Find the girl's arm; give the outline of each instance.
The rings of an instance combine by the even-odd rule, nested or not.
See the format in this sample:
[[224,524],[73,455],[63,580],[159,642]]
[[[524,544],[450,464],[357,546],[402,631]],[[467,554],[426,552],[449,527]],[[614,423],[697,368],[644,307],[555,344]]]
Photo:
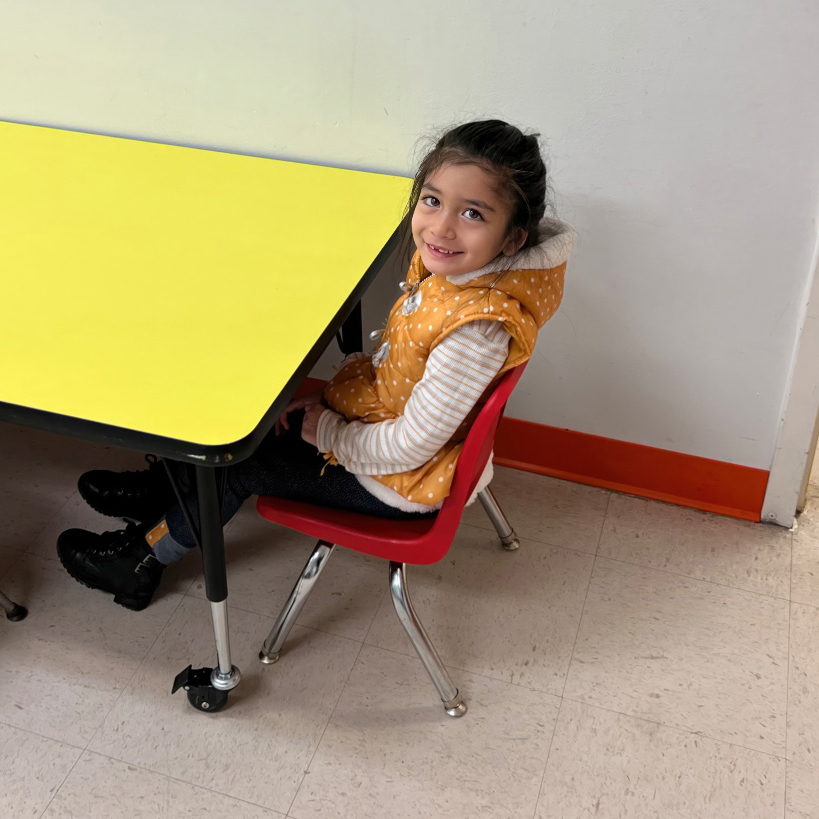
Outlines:
[[403,415],[396,419],[377,423],[347,422],[341,415],[326,409],[319,419],[317,433],[317,447],[324,452],[332,452],[338,462],[352,473],[367,475],[393,474],[414,469],[430,460],[453,435],[505,363],[510,337],[501,322],[479,320],[467,324],[448,335],[429,355],[423,377],[414,388],[407,402]]

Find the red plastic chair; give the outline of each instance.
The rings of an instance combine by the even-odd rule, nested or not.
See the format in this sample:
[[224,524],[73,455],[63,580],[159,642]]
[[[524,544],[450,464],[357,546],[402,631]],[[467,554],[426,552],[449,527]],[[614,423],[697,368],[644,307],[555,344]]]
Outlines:
[[[411,604],[406,581],[406,564],[425,565],[440,561],[448,552],[458,527],[465,504],[472,494],[485,467],[493,447],[494,435],[509,396],[523,372],[524,364],[507,372],[501,379],[470,429],[457,464],[449,496],[445,499],[437,516],[416,520],[390,520],[295,501],[263,496],[258,498],[257,509],[263,517],[275,523],[317,538],[318,542],[277,619],[259,655],[263,663],[276,663],[287,637],[334,548],[338,546],[389,560],[389,583],[393,602],[400,621],[439,693],[447,714],[453,717],[463,716],[467,706],[441,662]],[[478,495],[506,550],[516,550],[520,542],[487,486]]]

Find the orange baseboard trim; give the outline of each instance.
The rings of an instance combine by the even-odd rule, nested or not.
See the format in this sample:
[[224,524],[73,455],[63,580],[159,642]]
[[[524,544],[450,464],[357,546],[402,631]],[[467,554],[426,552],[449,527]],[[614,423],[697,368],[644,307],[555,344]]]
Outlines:
[[[504,417],[496,433],[494,462],[499,465],[746,520],[759,522],[769,475],[767,471],[525,421]],[[298,394],[315,389],[324,382],[309,377],[300,387]]]
[[767,471],[607,438],[505,417],[499,426],[495,443],[495,463],[501,465],[580,483],[751,521],[759,521],[769,475]]

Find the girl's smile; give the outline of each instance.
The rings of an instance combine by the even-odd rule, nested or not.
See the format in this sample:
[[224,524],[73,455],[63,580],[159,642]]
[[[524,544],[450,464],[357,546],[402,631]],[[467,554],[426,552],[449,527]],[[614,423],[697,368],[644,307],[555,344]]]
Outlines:
[[442,258],[447,258],[455,256],[460,255],[460,251],[456,251],[446,250],[444,248],[429,244],[426,245],[428,251],[432,253],[432,255],[436,256],[440,256]]
[[500,254],[513,255],[527,238],[521,230],[514,238],[509,235],[512,206],[508,200],[497,193],[497,181],[487,170],[475,164],[459,164],[447,163],[432,173],[422,186],[419,199],[412,216],[412,232],[415,243],[425,267],[432,273],[449,276],[474,271],[487,264]]

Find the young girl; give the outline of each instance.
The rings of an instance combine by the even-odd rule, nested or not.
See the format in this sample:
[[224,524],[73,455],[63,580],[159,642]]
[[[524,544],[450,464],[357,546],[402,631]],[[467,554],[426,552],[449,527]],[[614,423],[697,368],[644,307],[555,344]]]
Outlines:
[[[460,449],[472,421],[502,373],[530,358],[539,329],[560,306],[566,262],[574,240],[570,227],[545,217],[547,182],[537,138],[503,122],[492,120],[463,124],[446,133],[423,160],[416,175],[408,205],[416,251],[398,299],[371,355],[351,357],[321,390],[291,402],[253,457],[228,468],[222,518],[227,522],[246,499],[255,494],[275,495],[391,518],[435,513],[448,493]],[[114,602],[139,611],[149,604],[165,565],[180,559],[196,544],[160,464],[140,473],[90,472],[80,477],[80,494],[100,513],[139,520],[121,531],[98,534],[72,528],[58,538],[58,554],[67,571],[81,583],[115,594]],[[198,512],[195,495],[188,493],[185,501],[196,521]],[[487,485],[492,475],[491,461],[478,484],[476,493]]]

